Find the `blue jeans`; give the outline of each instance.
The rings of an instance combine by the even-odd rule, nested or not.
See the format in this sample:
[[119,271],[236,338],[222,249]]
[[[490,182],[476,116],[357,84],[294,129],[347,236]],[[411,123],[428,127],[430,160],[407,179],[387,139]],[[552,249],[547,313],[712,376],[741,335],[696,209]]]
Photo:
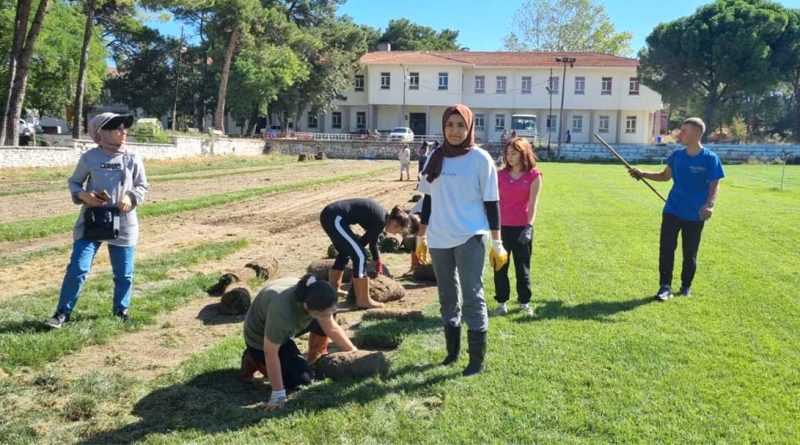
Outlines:
[[[74,240],[72,255],[62,284],[57,312],[68,314],[72,312],[78,300],[83,285],[87,276],[91,269],[94,258],[102,243],[84,239]],[[114,285],[113,314],[126,313],[130,302],[132,291],[135,246],[120,246],[108,245],[108,249],[112,268]]]

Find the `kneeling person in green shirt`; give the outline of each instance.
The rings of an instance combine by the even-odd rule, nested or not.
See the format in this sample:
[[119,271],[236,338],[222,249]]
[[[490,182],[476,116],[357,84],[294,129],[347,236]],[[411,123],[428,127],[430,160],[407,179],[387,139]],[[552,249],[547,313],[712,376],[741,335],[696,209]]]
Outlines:
[[318,280],[312,275],[307,275],[298,281],[296,278],[284,278],[275,281],[258,293],[248,311],[244,325],[244,334],[246,346],[242,359],[241,376],[249,379],[257,370],[268,376],[272,391],[266,410],[275,411],[280,409],[286,404],[286,390],[296,390],[299,386],[311,384],[312,374],[307,361],[299,351],[293,339],[309,331],[319,337],[324,337],[326,345],[328,336],[344,351],[355,351],[355,347],[334,319],[337,296],[336,292],[328,282]]

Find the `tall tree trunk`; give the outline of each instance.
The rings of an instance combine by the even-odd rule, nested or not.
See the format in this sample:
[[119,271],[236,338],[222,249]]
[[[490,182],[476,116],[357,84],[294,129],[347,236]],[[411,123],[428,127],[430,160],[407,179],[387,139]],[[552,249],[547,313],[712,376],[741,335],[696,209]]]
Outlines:
[[6,137],[6,141],[14,145],[17,143],[19,135],[19,128],[18,124],[23,106],[34,46],[41,30],[42,25],[50,0],[40,0],[33,22],[30,29],[25,38],[24,46],[17,65],[17,70],[13,86],[11,92],[11,97],[9,109],[7,114]]
[[716,85],[714,85],[705,100],[703,108],[703,119],[706,125],[706,131],[702,138],[703,144],[707,142],[709,133],[713,127],[713,119],[715,110],[719,102],[719,98]]
[[794,140],[800,144],[800,69],[795,74],[792,84],[795,104],[795,118],[793,123],[794,135]]
[[237,26],[232,32],[226,51],[225,60],[222,69],[222,74],[220,82],[217,106],[215,114],[215,129],[219,130],[225,133],[225,102],[227,91],[228,78],[229,78],[231,62],[236,48],[240,32],[240,28]]
[[[31,0],[19,0],[17,4],[15,16],[14,34],[9,56],[8,81],[7,89],[3,97],[3,107],[0,116],[0,145],[6,144],[8,121],[7,121],[11,103],[13,87],[16,76],[19,59],[24,45],[31,5]],[[15,140],[6,145],[16,145]]]
[[80,62],[79,67],[78,79],[73,107],[72,135],[73,139],[79,139],[80,137],[82,126],[83,104],[86,80],[86,74],[89,57],[89,53],[95,14],[95,0],[87,0],[85,7],[86,18]]

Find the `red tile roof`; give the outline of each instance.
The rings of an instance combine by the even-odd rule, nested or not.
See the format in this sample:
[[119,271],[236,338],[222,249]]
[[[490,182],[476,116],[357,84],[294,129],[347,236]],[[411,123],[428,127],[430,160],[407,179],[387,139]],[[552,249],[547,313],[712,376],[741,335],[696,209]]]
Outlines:
[[478,67],[494,67],[498,66],[509,67],[560,67],[561,63],[554,61],[558,57],[573,57],[577,60],[574,65],[578,67],[638,67],[639,63],[638,59],[629,58],[590,52],[495,52],[449,51],[379,51],[368,53],[361,57],[361,62],[367,64],[401,64],[424,65],[468,65]]

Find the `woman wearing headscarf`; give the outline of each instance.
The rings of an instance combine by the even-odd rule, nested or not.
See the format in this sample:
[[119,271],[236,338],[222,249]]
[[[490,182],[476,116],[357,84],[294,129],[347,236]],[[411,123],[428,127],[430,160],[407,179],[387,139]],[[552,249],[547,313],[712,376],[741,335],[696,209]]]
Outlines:
[[[482,280],[487,238],[491,237],[490,259],[495,270],[504,266],[509,257],[502,244],[500,232],[499,195],[496,168],[490,155],[475,145],[473,113],[466,105],[458,104],[446,108],[442,120],[444,139],[442,145],[431,153],[423,171],[419,189],[425,194],[416,256],[422,261],[426,261],[429,247],[438,289],[441,315],[444,326],[447,355],[443,363],[450,366],[459,357],[462,319],[467,325],[469,362],[462,374],[467,376],[482,372],[487,343],[488,317]],[[462,294],[463,304],[458,298]]]
[[[54,316],[44,321],[48,327],[59,328],[68,322],[78,300],[82,286],[90,270],[96,254],[103,242],[107,243],[113,275],[114,287],[112,313],[128,326],[134,324],[128,312],[133,287],[134,255],[139,233],[136,209],[143,202],[149,187],[147,181],[144,166],[138,154],[127,149],[125,145],[127,130],[133,123],[133,116],[110,113],[102,113],[91,119],[88,125],[89,135],[98,146],[82,154],[73,174],[68,180],[72,201],[81,207],[74,229],[72,254],[62,283],[58,305]],[[87,214],[93,214],[89,208],[108,208],[107,215],[118,217],[118,227],[115,223],[113,234],[100,240],[93,236],[87,236]]]

